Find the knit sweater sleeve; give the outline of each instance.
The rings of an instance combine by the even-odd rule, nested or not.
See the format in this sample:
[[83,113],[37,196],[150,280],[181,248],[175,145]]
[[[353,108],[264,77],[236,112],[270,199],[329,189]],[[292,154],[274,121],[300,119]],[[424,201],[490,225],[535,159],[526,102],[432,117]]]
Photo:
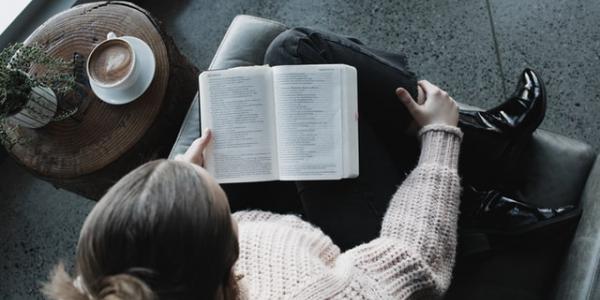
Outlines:
[[450,283],[455,256],[460,185],[457,169],[460,144],[463,133],[456,127],[440,125],[431,125],[423,128],[419,133],[421,140],[421,152],[418,165],[405,180],[393,196],[383,221],[380,237],[366,244],[357,247],[344,254],[363,273],[367,275],[387,294],[396,299],[412,298],[416,296],[439,297],[443,295]]

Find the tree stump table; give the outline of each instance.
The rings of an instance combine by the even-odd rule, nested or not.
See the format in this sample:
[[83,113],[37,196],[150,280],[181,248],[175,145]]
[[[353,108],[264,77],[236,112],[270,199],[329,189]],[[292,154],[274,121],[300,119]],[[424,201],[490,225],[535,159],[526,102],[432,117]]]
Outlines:
[[[80,5],[54,16],[32,33],[25,44],[37,43],[51,54],[70,61],[75,55],[81,55],[85,60],[94,46],[105,39],[108,32],[114,32],[119,36],[126,35],[138,37],[146,42],[153,50],[156,62],[156,72],[151,85],[141,97],[131,103],[117,106],[100,101],[89,89],[76,115],[61,121],[52,122],[41,129],[22,128],[14,124],[5,124],[14,129],[6,133],[10,139],[19,141],[7,147],[9,155],[33,174],[59,187],[95,200],[99,199],[109,187],[134,168],[150,160],[167,157],[176,137],[186,112],[197,89],[198,70],[189,64],[186,58],[180,54],[174,44],[147,11],[131,3],[116,1],[107,1]],[[85,82],[85,90],[90,88]]]

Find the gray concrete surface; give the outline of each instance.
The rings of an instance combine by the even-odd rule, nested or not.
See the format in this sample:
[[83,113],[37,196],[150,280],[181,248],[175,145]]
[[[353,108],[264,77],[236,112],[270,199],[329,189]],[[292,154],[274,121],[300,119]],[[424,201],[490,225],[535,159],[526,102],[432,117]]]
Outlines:
[[10,159],[5,159],[0,166],[0,295],[0,299],[33,299],[40,298],[39,289],[41,281],[45,280],[49,271],[53,265],[63,259],[69,265],[74,254],[75,246],[81,225],[94,203],[71,193],[55,189],[49,184],[39,180],[26,173]]
[[[251,14],[277,20],[293,26],[313,26],[357,37],[373,47],[406,53],[415,72],[449,91],[457,100],[484,107],[494,106],[511,93],[520,70],[528,66],[540,71],[547,84],[549,104],[546,118],[541,127],[575,138],[585,140],[599,150],[600,123],[596,120],[600,107],[600,31],[600,2],[592,0],[488,0],[324,1],[308,0],[286,1],[269,0],[253,1],[238,0],[230,1],[166,1],[136,1],[162,20],[180,48],[200,70],[206,68],[232,18],[238,14]],[[70,193],[56,189],[26,173],[8,158],[0,163],[0,299],[40,299],[39,282],[45,279],[52,265],[62,258],[70,263],[80,226],[94,203]]]

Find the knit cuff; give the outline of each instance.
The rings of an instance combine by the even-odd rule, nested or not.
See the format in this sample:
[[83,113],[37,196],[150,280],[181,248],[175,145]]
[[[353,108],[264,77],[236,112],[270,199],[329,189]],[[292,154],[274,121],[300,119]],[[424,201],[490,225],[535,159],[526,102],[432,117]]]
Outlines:
[[424,126],[419,132],[418,135],[421,140],[421,152],[419,162],[419,164],[437,164],[456,169],[458,165],[460,146],[463,135],[462,131],[458,127],[438,124]]

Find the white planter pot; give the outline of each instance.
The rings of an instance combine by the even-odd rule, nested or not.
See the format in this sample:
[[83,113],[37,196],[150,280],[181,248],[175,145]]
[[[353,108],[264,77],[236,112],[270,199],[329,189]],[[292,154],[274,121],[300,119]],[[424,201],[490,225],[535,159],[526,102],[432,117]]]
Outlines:
[[30,95],[29,100],[22,110],[8,118],[20,125],[29,128],[39,128],[44,126],[50,122],[56,113],[57,107],[57,100],[53,91],[47,87],[38,86],[32,88]]

